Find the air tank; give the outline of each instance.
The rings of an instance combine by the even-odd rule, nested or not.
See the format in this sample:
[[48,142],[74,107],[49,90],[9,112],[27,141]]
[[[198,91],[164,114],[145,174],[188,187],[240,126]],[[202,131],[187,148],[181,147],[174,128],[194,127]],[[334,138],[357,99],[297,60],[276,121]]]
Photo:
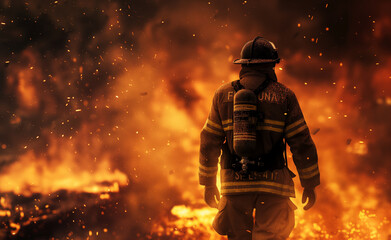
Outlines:
[[256,96],[253,91],[246,89],[242,89],[237,92],[234,97],[234,101],[233,106],[234,106],[233,119],[233,146],[235,153],[239,156],[243,158],[251,157],[255,156],[257,148],[256,134],[257,118],[257,112],[258,100]]

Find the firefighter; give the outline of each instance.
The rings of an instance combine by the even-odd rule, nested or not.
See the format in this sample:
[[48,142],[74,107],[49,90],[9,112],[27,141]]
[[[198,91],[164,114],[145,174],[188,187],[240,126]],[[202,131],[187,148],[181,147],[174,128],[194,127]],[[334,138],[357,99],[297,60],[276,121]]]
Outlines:
[[[274,69],[275,65],[280,61],[275,44],[261,37],[257,37],[244,45],[241,52],[241,59],[234,60],[234,64],[241,64],[240,79],[223,85],[215,92],[211,109],[201,133],[199,169],[199,183],[205,187],[204,197],[207,204],[219,210],[213,222],[213,226],[217,233],[228,236],[229,240],[287,239],[294,227],[294,211],[296,207],[289,198],[295,197],[293,180],[294,174],[288,169],[286,157],[286,142],[289,146],[297,169],[303,190],[302,200],[305,211],[312,207],[316,200],[315,189],[320,183],[317,152],[297,99],[293,91],[277,81]],[[216,185],[216,178],[220,154],[221,178],[221,200],[219,191]]]

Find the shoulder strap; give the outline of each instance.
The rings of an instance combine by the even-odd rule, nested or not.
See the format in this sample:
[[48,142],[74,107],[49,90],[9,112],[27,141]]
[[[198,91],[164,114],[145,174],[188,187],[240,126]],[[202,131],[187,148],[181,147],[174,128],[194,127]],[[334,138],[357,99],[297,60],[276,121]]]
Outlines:
[[244,87],[240,82],[240,80],[235,80],[237,81],[234,81],[231,83],[235,91],[236,92],[237,92],[242,89],[244,89]]
[[255,95],[258,96],[258,94],[262,92],[268,85],[270,81],[269,81],[268,77],[267,79],[265,79],[263,83],[254,90]]
[[[270,81],[268,80],[270,79],[266,79],[263,83],[258,86],[254,91],[254,93],[256,96],[265,89],[268,85]],[[240,80],[236,80],[231,83],[236,93],[237,92],[240,90],[245,88],[240,82]]]

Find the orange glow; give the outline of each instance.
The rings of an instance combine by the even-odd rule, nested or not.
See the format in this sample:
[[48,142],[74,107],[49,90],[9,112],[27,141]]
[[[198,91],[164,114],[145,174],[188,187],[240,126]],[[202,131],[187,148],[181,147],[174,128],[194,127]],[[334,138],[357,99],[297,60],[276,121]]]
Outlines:
[[[57,147],[53,141],[50,151],[53,155],[48,156],[53,163],[48,162],[44,157],[38,157],[30,150],[20,157],[18,161],[7,169],[7,173],[0,175],[0,191],[5,192],[13,192],[17,194],[30,195],[34,193],[38,193],[49,194],[64,189],[77,192],[102,193],[119,192],[119,187],[127,184],[127,176],[121,172],[117,170],[112,171],[110,167],[110,161],[109,156],[102,156],[97,162],[95,166],[87,168],[80,168],[81,164],[77,162],[84,156],[75,156],[73,146],[73,142],[68,140],[60,142],[69,146],[66,150],[59,145]],[[55,161],[58,156],[62,160]],[[109,181],[110,185],[105,184]]]
[[[275,42],[283,62],[275,67],[278,80],[294,91],[298,99],[318,150],[321,184],[317,189],[317,202],[310,211],[303,211],[301,201],[302,190],[298,177],[294,178],[296,189],[296,225],[289,240],[335,239],[391,239],[391,217],[389,157],[384,151],[389,148],[391,92],[391,59],[388,48],[391,20],[387,11],[380,17],[355,18],[362,10],[347,19],[334,15],[336,2],[331,5],[323,2],[320,8],[292,10],[297,4],[283,5],[266,1],[242,1],[235,7],[213,1],[172,3],[159,7],[152,1],[145,9],[153,8],[145,17],[134,1],[70,1],[56,1],[49,6],[31,1],[22,5],[23,14],[32,15],[30,23],[49,32],[36,31],[39,38],[32,40],[20,29],[9,31],[6,39],[26,39],[27,44],[3,57],[4,82],[0,91],[6,95],[0,105],[2,127],[0,145],[0,234],[19,235],[23,230],[64,234],[58,238],[98,239],[226,239],[213,231],[212,222],[217,210],[206,207],[203,198],[203,188],[198,185],[198,157],[200,132],[209,112],[214,92],[220,85],[237,79],[241,67],[231,62],[239,57],[242,44],[259,34]],[[1,16],[1,30],[6,32],[8,26],[17,28],[22,23],[12,24],[18,17]],[[42,229],[46,222],[60,226],[53,230]],[[296,173],[292,157],[288,153],[288,166]],[[256,5],[269,14],[252,13]],[[341,26],[336,27],[330,19],[337,21]],[[64,227],[76,222],[74,228]],[[356,28],[344,29],[351,24]],[[90,218],[90,225],[83,221]]]

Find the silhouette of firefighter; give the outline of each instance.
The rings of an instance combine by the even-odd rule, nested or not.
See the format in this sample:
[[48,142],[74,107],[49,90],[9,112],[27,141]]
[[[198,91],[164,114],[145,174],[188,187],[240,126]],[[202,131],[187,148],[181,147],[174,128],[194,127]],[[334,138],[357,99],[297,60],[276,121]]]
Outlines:
[[[199,178],[200,184],[205,186],[205,200],[208,205],[219,210],[213,222],[213,226],[217,233],[228,236],[228,240],[245,240],[286,239],[294,228],[294,211],[297,207],[291,202],[290,198],[295,196],[294,184],[292,178],[296,176],[288,169],[286,157],[286,144],[289,145],[299,176],[303,190],[302,203],[309,202],[303,207],[306,211],[314,205],[316,198],[314,188],[320,184],[317,152],[297,99],[293,91],[277,81],[274,69],[275,65],[280,62],[277,50],[273,43],[261,37],[257,37],[244,45],[241,52],[241,59],[234,60],[234,64],[241,64],[240,79],[223,85],[215,92],[211,109],[209,115],[201,133],[199,172]],[[216,177],[220,154],[221,176],[221,200],[219,191],[216,185]]]

